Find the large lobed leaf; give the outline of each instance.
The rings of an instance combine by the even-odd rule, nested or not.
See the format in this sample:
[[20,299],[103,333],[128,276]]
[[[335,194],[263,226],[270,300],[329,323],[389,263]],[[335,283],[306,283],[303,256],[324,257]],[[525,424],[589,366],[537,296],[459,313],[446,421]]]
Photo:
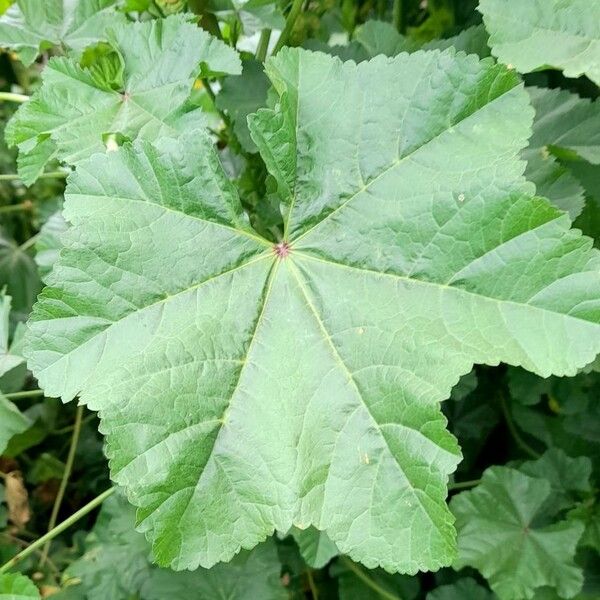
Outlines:
[[585,74],[596,84],[600,84],[600,0],[480,0],[479,8],[490,36],[489,43],[495,56],[504,63],[510,64],[523,73],[549,68],[561,69],[567,77],[578,77]]
[[116,0],[16,0],[15,4],[10,7],[0,20],[0,46],[14,49],[25,65],[30,65],[41,52],[53,46],[61,46],[80,53],[85,47],[98,41],[106,39],[106,32],[109,26],[126,21],[125,16],[115,10]]
[[490,467],[484,474],[481,484],[471,491],[462,493],[452,499],[451,506],[456,517],[459,534],[459,557],[454,566],[458,568],[471,566],[479,570],[501,600],[533,599],[538,588],[546,586],[555,588],[562,598],[572,598],[580,591],[583,583],[583,573],[574,561],[575,549],[584,529],[583,524],[575,520],[564,520],[552,523],[543,518],[545,505],[552,500],[552,484],[546,480],[526,475],[516,470],[504,467]]
[[516,75],[500,66],[449,50],[380,57],[358,65],[318,53],[286,49],[268,62],[267,70],[280,101],[274,109],[262,109],[250,119],[251,134],[277,184],[285,215],[285,243],[275,247],[249,229],[234,186],[227,180],[210,140],[199,134],[149,143],[141,139],[117,152],[91,157],[69,179],[64,212],[71,225],[64,248],[31,319],[26,353],[32,370],[49,396],[76,397],[100,413],[114,480],[126,487],[159,563],[181,569],[228,560],[241,548],[251,548],[275,530],[313,526],[325,532],[341,551],[368,566],[411,573],[450,564],[456,554],[453,518],[445,502],[447,480],[461,456],[438,405],[474,363],[520,365],[539,374],[572,374],[593,360],[600,347],[600,256],[560,212],[531,192],[518,157],[529,136],[533,112]]
[[147,141],[198,127],[204,123],[200,110],[188,104],[192,83],[205,63],[214,72],[241,73],[241,64],[236,52],[189,21],[187,16],[177,15],[162,20],[140,23],[115,24],[107,32],[108,39],[122,64],[122,89],[113,89],[91,69],[83,68],[78,61],[67,58],[52,58],[44,71],[42,87],[30,101],[21,106],[6,128],[7,143],[19,147],[19,173],[27,184],[34,182],[50,159],[56,158],[69,164],[75,164],[97,152],[105,152],[107,136],[114,134],[131,140],[141,134]]

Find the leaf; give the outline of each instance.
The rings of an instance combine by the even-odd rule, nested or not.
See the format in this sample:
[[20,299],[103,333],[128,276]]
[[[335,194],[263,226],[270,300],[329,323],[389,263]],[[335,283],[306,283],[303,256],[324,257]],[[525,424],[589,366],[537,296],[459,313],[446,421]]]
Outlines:
[[357,28],[354,37],[354,41],[363,48],[366,54],[365,58],[371,58],[381,54],[392,57],[402,52],[413,51],[417,49],[419,45],[415,42],[401,35],[393,25],[389,23],[375,20],[370,20]]
[[544,479],[551,484],[551,495],[548,501],[547,511],[553,516],[561,510],[572,507],[583,494],[591,493],[590,479],[592,471],[592,464],[589,458],[584,456],[575,458],[569,457],[561,450],[557,448],[549,448],[540,459],[525,462],[519,466],[519,471],[533,477]]
[[216,100],[218,108],[227,112],[234,124],[234,131],[243,149],[249,152],[257,152],[256,146],[252,140],[248,129],[247,116],[265,105],[269,86],[269,82],[263,70],[263,65],[255,60],[244,60],[242,76],[231,76],[225,79]]
[[62,214],[61,209],[50,216],[41,229],[35,245],[36,253],[35,260],[42,278],[50,272],[58,257],[62,247],[61,236],[67,229],[67,224]]
[[467,577],[459,580],[452,584],[444,585],[438,587],[427,595],[427,600],[495,600],[495,595],[485,588],[477,583],[474,579]]
[[37,599],[41,598],[40,594],[36,586],[30,579],[19,573],[9,573],[5,574],[0,574],[0,600],[24,600]]
[[600,105],[563,90],[538,88],[532,87],[528,89],[536,113],[529,147],[524,151],[523,156],[528,162],[526,176],[537,185],[538,193],[549,198],[560,208],[568,211],[573,220],[581,213],[584,204],[582,187],[570,169],[557,161],[556,155],[584,160],[597,165],[600,160]]
[[581,214],[575,222],[575,226],[594,239],[595,246],[600,247],[600,167],[581,162],[570,163],[569,167],[583,187],[586,193],[586,205]]
[[9,345],[10,321],[9,319],[10,315],[12,298],[0,289],[0,378],[25,362],[25,359]]
[[509,0],[480,0],[479,8],[490,36],[491,51],[502,63],[513,65],[521,74],[548,68],[561,69],[566,77],[578,77],[585,74],[596,84],[600,84],[600,4],[586,0],[520,0],[516,3]]
[[551,524],[540,524],[536,522],[536,516],[551,494],[551,484],[544,479],[530,477],[516,470],[504,467],[491,467],[485,471],[481,484],[472,490],[459,494],[453,498],[450,505],[455,516],[458,533],[459,557],[453,566],[458,569],[468,566],[478,569],[501,600],[532,599],[536,589],[545,586],[556,588],[559,595],[569,599],[580,591],[583,583],[583,576],[580,568],[575,565],[574,558],[577,543],[583,532],[583,524],[573,521],[561,521]]
[[45,0],[41,3],[37,0],[19,0],[0,18],[0,46],[14,50],[27,67],[43,52],[53,46],[63,46],[81,53],[85,47],[106,38],[106,31],[112,25],[125,22],[125,17],[114,9],[117,0]]
[[338,550],[335,544],[330,540],[325,532],[319,531],[312,527],[302,530],[293,527],[291,534],[299,547],[302,557],[311,568],[316,569],[323,568],[331,559],[339,554]]
[[447,482],[461,456],[455,438],[447,432],[439,404],[474,363],[521,365],[543,376],[573,374],[599,351],[600,256],[560,212],[529,192],[518,156],[525,144],[533,114],[516,75],[495,64],[449,51],[398,55],[357,65],[319,54],[288,48],[269,61],[267,69],[280,103],[251,117],[250,130],[275,181],[286,214],[284,241],[276,246],[251,232],[234,187],[226,178],[210,140],[199,133],[149,144],[142,139],[113,153],[94,156],[70,177],[64,213],[71,226],[64,237],[65,246],[31,319],[25,354],[45,393],[68,400],[79,394],[82,402],[100,413],[114,481],[126,487],[159,563],[178,569],[210,566],[256,544],[275,530],[313,526],[325,532],[341,551],[368,566],[412,573],[449,564],[455,556],[455,531],[445,502]]
[[483,25],[477,25],[465,29],[455,36],[434,40],[423,45],[422,49],[429,50],[433,50],[437,49],[442,50],[453,47],[458,51],[462,51],[468,54],[477,54],[481,59],[490,56],[490,49],[488,45],[488,35]]
[[146,600],[188,600],[193,589],[195,598],[221,598],[277,600],[287,597],[279,580],[279,564],[274,543],[270,541],[259,546],[254,551],[241,553],[229,565],[220,565],[209,571],[201,569],[192,573],[177,573],[156,568],[149,562],[150,546],[142,534],[136,532],[134,528],[135,516],[132,508],[118,492],[105,502],[93,530],[86,538],[84,555],[68,568],[67,575],[81,582],[75,588],[87,600],[112,600],[119,598],[140,597]]
[[133,140],[139,135],[149,140],[203,126],[202,112],[191,104],[187,104],[195,77],[200,73],[201,65],[208,64],[208,72],[240,73],[241,64],[236,52],[188,21],[186,16],[176,15],[165,19],[140,23],[116,24],[107,31],[108,41],[123,59],[123,87],[121,93],[103,84],[95,71],[81,67],[76,61],[66,58],[52,58],[43,72],[43,85],[31,100],[21,106],[6,128],[6,138],[9,144],[19,146],[20,175],[27,185],[33,183],[49,159],[55,157],[69,164],[75,164],[97,152],[105,152],[105,137],[110,134]]
[[4,452],[11,438],[16,434],[24,432],[32,424],[30,420],[18,410],[19,409],[0,392],[0,455]]
[[155,569],[143,589],[143,597],[147,600],[162,600],[166,598],[173,600],[189,600],[190,590],[195,590],[199,598],[235,598],[235,600],[284,600],[289,597],[280,580],[280,566],[275,545],[271,539],[255,548],[250,552],[244,552],[237,556],[228,564],[217,565],[208,570],[200,569],[193,572],[175,573],[165,569]]
[[11,471],[4,476],[5,492],[5,499],[8,509],[8,519],[19,529],[25,526],[29,521],[31,517],[31,511],[29,505],[29,500],[28,493],[23,481],[22,473],[19,471]]
[[15,322],[26,319],[41,288],[41,284],[35,263],[26,248],[20,246],[12,239],[3,235],[0,229],[0,290],[5,288],[7,294],[11,296],[12,306],[11,319]]

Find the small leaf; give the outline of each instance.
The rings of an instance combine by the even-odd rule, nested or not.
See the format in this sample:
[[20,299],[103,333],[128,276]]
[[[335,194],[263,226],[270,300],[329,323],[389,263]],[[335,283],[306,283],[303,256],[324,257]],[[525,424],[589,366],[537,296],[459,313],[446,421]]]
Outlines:
[[52,58],[43,72],[43,85],[30,101],[22,105],[6,127],[6,138],[9,144],[19,146],[20,174],[27,184],[32,184],[49,159],[55,157],[69,164],[75,164],[97,152],[107,151],[104,140],[109,134],[133,140],[141,133],[147,141],[201,127],[204,121],[200,109],[187,104],[194,80],[202,68],[207,72],[240,73],[241,64],[236,52],[188,21],[186,16],[176,15],[166,19],[141,23],[116,24],[107,31],[108,40],[115,53],[109,55],[123,61],[123,73],[114,75],[123,81],[123,89],[116,91],[108,84],[106,71],[99,67],[91,70],[68,58]]
[[67,229],[67,224],[60,210],[50,216],[41,229],[35,245],[36,252],[35,261],[38,266],[41,277],[43,278],[50,272],[58,257],[62,247],[61,236]]
[[466,577],[457,581],[453,584],[443,585],[428,593],[426,600],[493,600],[497,597],[488,590],[479,584],[472,578]]
[[501,600],[533,599],[536,589],[545,586],[556,588],[559,595],[569,598],[580,592],[583,582],[582,570],[574,562],[575,550],[584,528],[581,523],[573,521],[561,521],[551,524],[537,523],[536,518],[552,491],[551,484],[544,479],[530,477],[516,470],[504,467],[491,467],[485,471],[481,484],[472,490],[459,494],[452,499],[450,506],[457,519],[459,557],[454,566],[458,569],[468,566],[478,569],[489,582],[491,587]]
[[[25,362],[25,359],[21,356],[20,349],[15,348],[13,343],[13,347],[9,347],[10,321],[10,315],[12,298],[0,289],[0,378]],[[2,445],[0,442],[0,454],[2,451]]]
[[324,567],[331,559],[339,554],[339,552],[335,544],[330,540],[325,532],[319,531],[312,527],[302,530],[296,527],[291,529],[291,534],[298,545],[302,556],[306,563],[313,569],[319,569]]
[[600,4],[586,0],[501,0],[480,0],[479,11],[483,14],[484,22],[489,33],[492,52],[502,63],[513,65],[521,74],[547,68],[561,69],[566,77],[578,77],[585,74],[596,84],[600,84]]
[[217,98],[217,104],[218,108],[227,112],[234,124],[234,131],[243,149],[249,152],[257,152],[256,146],[252,140],[248,129],[247,120],[248,115],[255,112],[266,103],[269,81],[263,70],[263,66],[260,62],[253,60],[248,60],[243,62],[243,71],[241,76],[231,76],[225,79]]
[[41,597],[38,589],[30,579],[19,573],[8,573],[6,574],[0,574],[0,600],[25,600],[40,599]]
[[0,455],[4,452],[11,438],[15,435],[23,432],[29,428],[32,424],[29,418],[22,414],[16,406],[0,393]]
[[31,64],[39,54],[50,47],[62,45],[81,53],[85,47],[98,41],[106,39],[106,32],[109,27],[121,22],[125,23],[125,17],[114,9],[117,0],[40,0],[19,0],[0,18],[0,46],[15,50],[26,67]]
[[31,513],[29,505],[29,496],[23,480],[21,471],[12,471],[7,473],[4,479],[5,489],[5,499],[8,509],[8,519],[18,528],[24,527],[29,521],[31,517]]

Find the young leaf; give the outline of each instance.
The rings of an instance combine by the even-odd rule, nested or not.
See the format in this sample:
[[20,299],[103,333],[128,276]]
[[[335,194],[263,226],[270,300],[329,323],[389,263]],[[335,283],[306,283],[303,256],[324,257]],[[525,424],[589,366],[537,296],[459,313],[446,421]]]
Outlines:
[[25,359],[21,356],[19,352],[15,352],[9,345],[10,319],[11,302],[12,298],[3,292],[5,291],[0,290],[0,377],[24,363]]
[[521,365],[542,375],[573,374],[600,350],[600,256],[578,232],[569,230],[569,218],[529,192],[519,157],[529,132],[533,112],[516,75],[497,65],[450,51],[404,54],[357,65],[316,53],[284,48],[266,68],[281,101],[273,110],[262,109],[251,120],[251,133],[276,181],[286,214],[284,240],[275,246],[249,229],[234,187],[226,178],[209,139],[199,133],[150,144],[141,140],[114,153],[94,155],[70,177],[64,215],[72,225],[65,235],[65,246],[31,319],[26,352],[30,366],[47,394],[69,400],[76,395],[101,415],[114,480],[126,487],[160,564],[180,569],[209,566],[294,525],[324,530],[341,551],[368,566],[412,573],[449,564],[455,556],[453,519],[445,503],[447,479],[461,457],[456,441],[447,431],[438,405],[474,363]]
[[255,60],[244,61],[242,76],[233,76],[226,78],[217,97],[217,105],[219,109],[226,111],[233,121],[235,133],[243,149],[249,152],[257,152],[257,148],[250,136],[247,123],[247,116],[266,104],[269,82],[263,70],[263,65]]
[[149,140],[200,127],[204,121],[199,108],[185,103],[189,98],[193,81],[205,63],[211,71],[237,74],[241,72],[241,64],[236,52],[188,21],[188,16],[176,15],[163,20],[112,26],[106,35],[112,47],[121,55],[123,62],[123,88],[117,91],[103,84],[94,73],[68,58],[52,58],[43,73],[43,86],[30,101],[22,105],[5,129],[8,144],[19,146],[19,172],[26,184],[31,184],[37,178],[50,158],[57,158],[69,164],[75,164],[97,152],[106,151],[105,138],[110,135],[132,140],[140,135]]
[[479,584],[472,578],[466,577],[452,584],[444,585],[438,587],[427,595],[427,600],[495,600],[496,596]]
[[42,278],[50,272],[59,255],[60,250],[62,247],[61,237],[67,228],[67,224],[62,214],[61,209],[50,216],[41,228],[35,247],[36,251],[35,260]]
[[11,438],[15,435],[23,432],[29,428],[32,424],[31,420],[20,412],[19,409],[2,394],[0,392],[0,455],[4,452]]
[[600,84],[600,3],[587,0],[520,0],[516,2],[509,0],[480,0],[479,8],[490,36],[491,51],[502,63],[513,65],[519,72],[526,73],[547,68],[561,69],[566,77],[578,77],[585,74],[596,84]]
[[0,19],[0,46],[16,51],[22,62],[28,66],[45,50],[54,46],[61,46],[72,49],[79,53],[87,46],[106,39],[107,28],[119,23],[125,23],[125,16],[114,9],[117,0],[40,0],[18,0]]
[[337,547],[329,538],[325,532],[319,531],[312,527],[302,530],[294,527],[291,531],[291,534],[298,545],[302,557],[311,568],[316,569],[323,568],[331,559],[339,554]]
[[19,573],[8,573],[6,574],[0,574],[0,600],[36,600],[41,598],[39,591],[35,585],[30,579]]
[[468,566],[478,569],[501,600],[533,599],[536,589],[545,586],[556,588],[560,597],[571,598],[581,590],[583,579],[581,569],[574,564],[575,549],[585,527],[579,521],[562,521],[551,524],[537,523],[536,518],[552,492],[551,484],[544,479],[530,477],[516,470],[504,467],[491,467],[485,471],[481,484],[474,489],[455,496],[450,504],[457,521],[459,557],[453,566],[458,569]]

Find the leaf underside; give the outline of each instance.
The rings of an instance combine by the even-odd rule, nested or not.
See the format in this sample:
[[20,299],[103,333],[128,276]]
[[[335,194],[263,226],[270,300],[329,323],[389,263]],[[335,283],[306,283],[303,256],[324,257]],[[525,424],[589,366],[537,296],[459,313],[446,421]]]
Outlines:
[[453,518],[445,502],[447,480],[461,456],[438,405],[474,363],[520,365],[543,376],[572,374],[593,360],[600,347],[600,259],[589,240],[570,228],[568,217],[532,194],[519,153],[527,144],[533,113],[516,75],[503,67],[449,50],[380,57],[358,65],[318,53],[285,48],[266,65],[280,103],[249,117],[251,135],[274,179],[285,214],[285,241],[276,248],[249,229],[234,186],[227,180],[211,142],[200,133],[151,143],[139,140],[113,153],[92,156],[69,179],[64,215],[71,224],[62,252],[32,317],[26,350],[31,369],[48,395],[79,399],[101,415],[113,479],[126,488],[160,565],[191,569],[230,559],[241,548],[251,548],[273,532],[312,526],[325,531],[340,551],[369,566],[410,573],[451,564],[456,552]]

